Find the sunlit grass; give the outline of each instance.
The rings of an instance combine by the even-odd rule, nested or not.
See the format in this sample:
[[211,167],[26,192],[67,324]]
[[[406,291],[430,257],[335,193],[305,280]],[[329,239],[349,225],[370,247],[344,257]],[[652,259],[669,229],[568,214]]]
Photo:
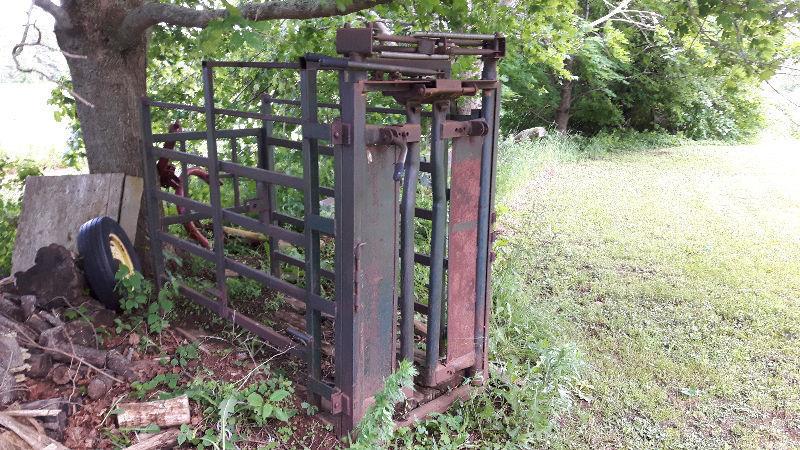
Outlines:
[[529,166],[525,183],[507,190],[501,224],[509,252],[517,255],[516,265],[535,294],[530,297],[530,309],[548,317],[563,333],[560,338],[574,341],[591,369],[575,391],[579,400],[570,413],[560,419],[552,446],[578,448],[770,448],[796,448],[800,443],[800,303],[800,157],[788,147],[770,146],[752,147],[686,147],[596,156],[592,158],[544,158]]

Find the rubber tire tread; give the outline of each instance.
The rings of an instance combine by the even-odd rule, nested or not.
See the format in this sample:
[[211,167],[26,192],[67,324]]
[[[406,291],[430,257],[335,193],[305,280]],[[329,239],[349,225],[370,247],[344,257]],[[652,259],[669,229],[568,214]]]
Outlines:
[[77,243],[78,251],[82,259],[85,277],[95,298],[109,309],[120,310],[120,297],[115,290],[116,284],[115,275],[119,267],[119,262],[112,257],[109,241],[109,235],[113,233],[118,237],[126,248],[134,265],[135,270],[141,272],[141,266],[137,255],[130,240],[124,230],[114,219],[104,216],[91,219],[83,224],[78,232]]

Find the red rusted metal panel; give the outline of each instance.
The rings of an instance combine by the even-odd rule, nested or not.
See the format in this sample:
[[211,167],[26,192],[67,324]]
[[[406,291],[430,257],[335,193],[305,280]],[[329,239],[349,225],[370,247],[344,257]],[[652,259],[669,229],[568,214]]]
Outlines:
[[453,361],[468,354],[474,354],[474,331],[476,286],[475,282],[477,249],[479,187],[480,181],[479,177],[483,136],[467,136],[453,139],[450,196],[450,209],[448,267],[448,288],[447,309],[448,313],[447,332],[447,361]]

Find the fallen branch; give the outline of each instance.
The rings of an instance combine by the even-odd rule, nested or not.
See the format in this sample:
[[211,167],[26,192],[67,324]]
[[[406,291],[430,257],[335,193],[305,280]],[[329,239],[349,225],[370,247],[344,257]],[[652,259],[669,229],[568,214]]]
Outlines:
[[155,424],[161,427],[167,427],[191,423],[191,419],[188,398],[185,394],[171,399],[137,403],[123,403],[118,405],[118,409],[123,410],[117,416],[117,421],[120,428],[129,428],[144,427],[151,424]]
[[179,433],[179,429],[171,429],[158,434],[157,434],[138,443],[123,449],[126,450],[158,450],[172,447],[177,444],[177,438]]
[[38,433],[32,428],[20,423],[3,411],[0,415],[0,425],[8,429],[16,434],[28,444],[35,449],[50,450],[70,450],[61,444],[45,435]]

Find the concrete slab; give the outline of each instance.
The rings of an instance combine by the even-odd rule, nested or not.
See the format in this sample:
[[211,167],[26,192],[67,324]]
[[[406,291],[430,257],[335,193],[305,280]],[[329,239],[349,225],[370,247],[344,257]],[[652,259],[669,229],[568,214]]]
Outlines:
[[71,251],[76,252],[76,242],[78,230],[83,223],[94,217],[105,215],[117,220],[126,232],[131,240],[135,239],[136,223],[141,203],[143,184],[142,178],[128,176],[122,173],[98,174],[29,177],[26,181],[22,207],[12,261],[12,274],[33,267],[36,251],[40,248],[53,243],[62,245]]

